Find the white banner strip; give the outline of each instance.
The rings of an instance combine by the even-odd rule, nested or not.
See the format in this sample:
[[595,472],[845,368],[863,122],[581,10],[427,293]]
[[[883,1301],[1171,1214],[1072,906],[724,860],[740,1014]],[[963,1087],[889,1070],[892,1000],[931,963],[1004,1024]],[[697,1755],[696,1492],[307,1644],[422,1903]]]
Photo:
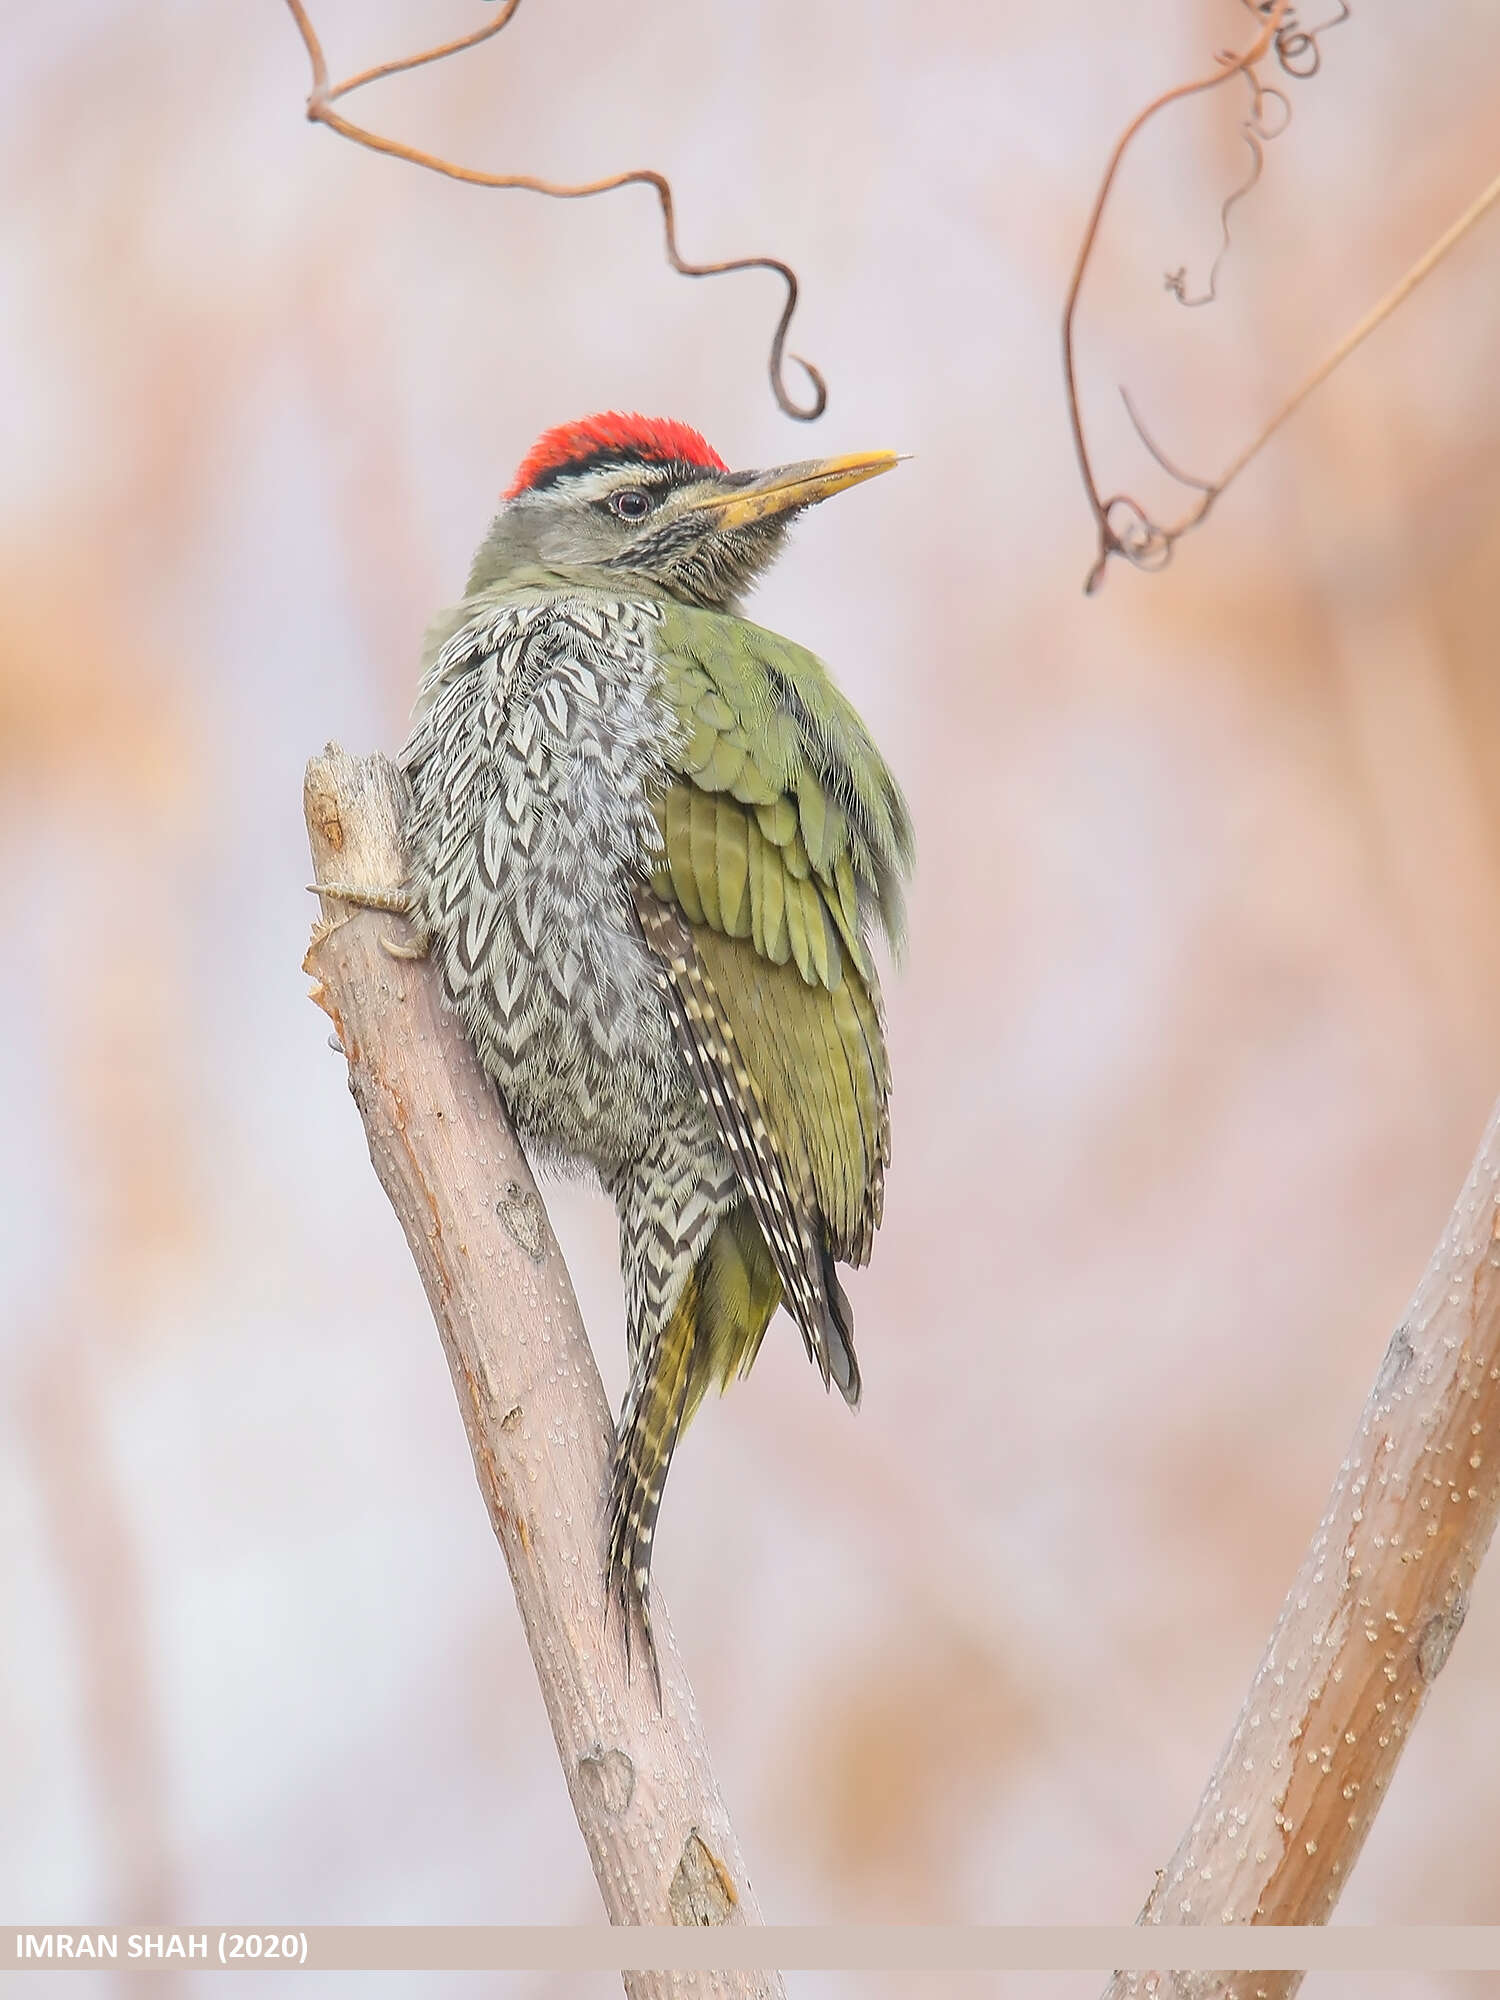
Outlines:
[[637,1928],[627,1927],[219,1927],[170,1929],[97,1927],[0,1928],[0,1970],[130,1968],[445,1971],[755,1970],[1066,1971],[1475,1971],[1500,1971],[1500,1926],[1486,1927],[890,1927],[852,1926],[808,1927]]

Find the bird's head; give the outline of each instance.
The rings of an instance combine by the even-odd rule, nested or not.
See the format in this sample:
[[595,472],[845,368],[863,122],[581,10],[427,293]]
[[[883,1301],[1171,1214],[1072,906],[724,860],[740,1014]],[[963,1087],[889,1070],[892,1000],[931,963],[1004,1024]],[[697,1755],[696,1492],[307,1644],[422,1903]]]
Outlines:
[[687,602],[721,609],[733,604],[778,553],[792,519],[806,507],[897,464],[897,454],[884,451],[800,462],[761,472],[732,472],[698,432],[679,422],[611,411],[545,432],[525,457],[473,565],[467,594],[503,582],[508,574],[529,566],[647,581]]

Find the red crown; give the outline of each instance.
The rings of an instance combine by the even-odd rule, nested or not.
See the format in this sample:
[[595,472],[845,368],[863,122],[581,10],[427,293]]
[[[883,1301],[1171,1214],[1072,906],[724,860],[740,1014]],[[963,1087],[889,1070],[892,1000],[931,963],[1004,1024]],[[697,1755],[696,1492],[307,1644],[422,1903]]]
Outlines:
[[604,412],[545,431],[527,454],[503,497],[508,500],[547,483],[561,473],[611,458],[635,458],[655,463],[682,462],[708,470],[727,471],[728,467],[697,430],[674,420],[647,418],[635,413]]

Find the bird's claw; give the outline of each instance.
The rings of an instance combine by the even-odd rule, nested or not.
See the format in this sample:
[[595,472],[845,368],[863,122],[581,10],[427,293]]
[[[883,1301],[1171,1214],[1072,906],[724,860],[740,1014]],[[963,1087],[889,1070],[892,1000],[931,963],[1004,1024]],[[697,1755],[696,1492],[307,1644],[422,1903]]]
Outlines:
[[420,960],[428,956],[433,942],[431,933],[410,893],[406,889],[388,890],[336,881],[308,885],[309,891],[328,900],[397,915],[407,918],[413,934],[410,941],[398,941],[382,935],[379,940],[381,949],[390,957],[401,960]]

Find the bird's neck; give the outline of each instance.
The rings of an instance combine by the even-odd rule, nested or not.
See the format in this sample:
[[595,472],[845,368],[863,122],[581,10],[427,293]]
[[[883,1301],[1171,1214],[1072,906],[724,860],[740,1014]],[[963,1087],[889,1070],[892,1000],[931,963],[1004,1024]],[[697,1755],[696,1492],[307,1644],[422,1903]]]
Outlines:
[[744,615],[738,598],[707,605],[672,588],[667,582],[645,572],[604,565],[547,564],[534,557],[507,563],[487,562],[484,548],[474,560],[465,588],[464,606],[475,608],[523,593],[597,592],[611,598],[634,598],[724,612],[734,616]]

